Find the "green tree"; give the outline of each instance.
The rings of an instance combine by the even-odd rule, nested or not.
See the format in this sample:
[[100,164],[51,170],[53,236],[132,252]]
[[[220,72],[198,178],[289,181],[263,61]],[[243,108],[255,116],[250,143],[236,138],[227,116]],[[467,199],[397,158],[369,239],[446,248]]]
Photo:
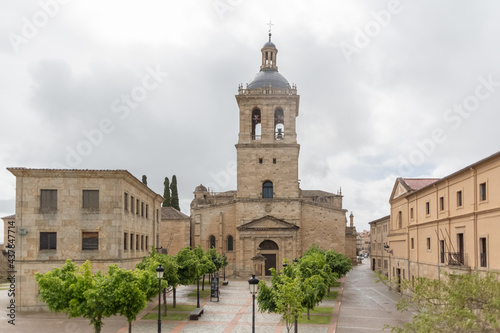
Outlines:
[[170,185],[169,178],[167,177],[165,177],[164,184],[164,196],[163,194],[164,200],[162,206],[165,207],[170,207],[172,206],[171,201],[170,189]]
[[177,187],[177,180],[176,175],[173,175],[172,177],[172,181],[170,185],[171,193],[171,206],[176,209],[180,211],[179,202],[178,192]]
[[142,177],[142,183],[146,185],[147,187],[147,177],[148,176],[144,175]]
[[286,274],[277,274],[275,269],[271,267],[271,287],[267,286],[266,281],[261,280],[259,283],[259,292],[257,298],[260,312],[280,313],[283,321],[289,333],[293,326],[296,318],[303,312],[303,307],[302,303],[304,299],[304,295],[302,287],[302,280],[298,277],[292,277],[292,268],[286,267]]
[[325,255],[321,252],[310,252],[309,254],[302,257],[296,266],[296,274],[302,282],[302,288],[304,296],[302,304],[307,310],[308,320],[310,319],[310,311],[321,302],[326,294],[328,288],[327,283],[331,280],[336,280],[336,274],[331,271],[330,267],[326,263]]
[[134,320],[136,316],[146,305],[146,297],[143,291],[144,285],[136,279],[132,272],[123,270],[114,265],[110,266],[108,276],[99,271],[92,275],[92,266],[89,260],[77,267],[70,259],[60,268],[55,268],[44,274],[37,273],[35,277],[39,287],[40,293],[39,297],[41,301],[45,302],[50,311],[66,313],[70,318],[75,317],[83,317],[89,319],[96,333],[100,332],[103,325],[103,319],[119,313],[127,317],[129,321]]
[[[400,300],[397,305],[400,311],[410,310],[418,312],[411,323],[406,323],[401,327],[391,327],[392,332],[494,332],[500,332],[500,285],[499,274],[494,272],[474,272],[470,274],[446,274],[440,279],[417,278],[413,283],[407,280],[402,280],[402,288],[408,295]],[[385,277],[380,278],[387,283]]]

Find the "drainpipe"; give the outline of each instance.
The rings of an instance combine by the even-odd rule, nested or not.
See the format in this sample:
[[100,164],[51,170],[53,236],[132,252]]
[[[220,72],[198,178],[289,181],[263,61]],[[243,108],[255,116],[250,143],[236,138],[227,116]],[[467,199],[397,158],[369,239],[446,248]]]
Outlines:
[[478,270],[478,265],[477,260],[476,249],[478,249],[477,238],[477,224],[478,204],[478,200],[477,185],[478,187],[477,180],[477,170],[473,167],[469,169],[473,172],[474,194],[474,202],[473,223],[473,234],[474,238],[473,242],[474,246],[472,253],[474,254],[474,266],[476,273]]

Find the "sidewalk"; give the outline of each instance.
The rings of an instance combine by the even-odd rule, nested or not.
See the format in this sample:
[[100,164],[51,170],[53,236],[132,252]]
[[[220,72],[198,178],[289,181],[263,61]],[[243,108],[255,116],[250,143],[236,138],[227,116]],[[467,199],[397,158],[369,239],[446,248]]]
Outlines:
[[363,264],[354,267],[352,271],[347,274],[345,278],[344,289],[342,293],[340,308],[339,319],[336,332],[338,333],[357,332],[361,333],[381,331],[385,324],[393,326],[399,326],[412,320],[413,314],[408,312],[401,313],[396,308],[396,304],[400,298],[399,294],[389,290],[383,283],[374,283],[377,279],[373,277],[374,272],[370,270],[369,259],[365,259]]
[[[380,283],[375,284],[375,279],[367,263],[357,266],[346,276],[338,290],[339,294],[336,300],[325,300],[319,305],[323,307],[335,307],[328,325],[299,324],[299,332],[303,333],[368,332],[381,331],[384,324],[399,325],[410,320],[413,315],[406,313],[402,314],[394,308],[399,296]],[[196,321],[162,321],[162,332],[185,332],[236,333],[251,332],[252,314],[252,299],[248,289],[248,282],[230,280],[228,286],[221,286],[220,302],[210,302],[209,296],[200,301],[205,313]],[[50,332],[67,333],[90,333],[94,332],[87,319],[79,318],[69,319],[65,316],[45,312],[16,314],[16,326],[8,325],[7,308],[9,300],[6,290],[0,290],[0,332],[46,333]],[[256,304],[256,333],[279,333],[286,332],[286,328],[281,324],[279,315],[259,312]],[[153,308],[158,304],[155,300],[138,316],[139,320],[134,323],[132,333],[157,333],[157,320],[140,320],[147,312],[154,312]],[[128,323],[123,317],[105,318],[102,333],[128,333]],[[192,285],[180,287],[177,291],[177,304],[196,304],[196,298],[186,296],[197,287]],[[168,304],[172,304],[172,292],[167,299]]]

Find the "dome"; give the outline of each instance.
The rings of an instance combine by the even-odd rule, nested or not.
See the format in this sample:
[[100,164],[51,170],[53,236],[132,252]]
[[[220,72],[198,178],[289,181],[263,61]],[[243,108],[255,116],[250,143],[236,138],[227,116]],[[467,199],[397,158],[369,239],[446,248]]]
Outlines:
[[265,43],[263,47],[263,48],[267,47],[271,47],[276,48],[275,44],[270,41],[269,41]]
[[201,184],[195,188],[195,192],[207,192],[207,188]]
[[265,86],[267,87],[272,86],[273,88],[284,89],[290,89],[290,86],[286,78],[282,75],[275,69],[268,69],[266,68],[257,73],[248,83],[248,89],[253,89],[260,88]]

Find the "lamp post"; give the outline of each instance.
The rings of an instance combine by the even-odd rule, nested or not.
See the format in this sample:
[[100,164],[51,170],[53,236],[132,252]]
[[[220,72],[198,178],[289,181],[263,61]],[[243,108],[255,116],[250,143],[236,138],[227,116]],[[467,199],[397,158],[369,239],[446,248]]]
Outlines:
[[158,281],[159,281],[159,287],[158,302],[159,300],[158,309],[158,333],[161,333],[161,281],[163,277],[164,271],[164,269],[160,264],[156,269]]
[[[225,274],[225,267],[226,267],[224,264],[224,270],[223,275],[224,273],[223,280],[224,281],[226,281]],[[226,255],[222,256],[224,257],[224,263],[225,263],[227,259]]]
[[255,333],[255,296],[258,292],[259,287],[258,286],[259,281],[255,276],[255,274],[252,274],[252,278],[248,280],[250,292],[252,295],[252,333]]

